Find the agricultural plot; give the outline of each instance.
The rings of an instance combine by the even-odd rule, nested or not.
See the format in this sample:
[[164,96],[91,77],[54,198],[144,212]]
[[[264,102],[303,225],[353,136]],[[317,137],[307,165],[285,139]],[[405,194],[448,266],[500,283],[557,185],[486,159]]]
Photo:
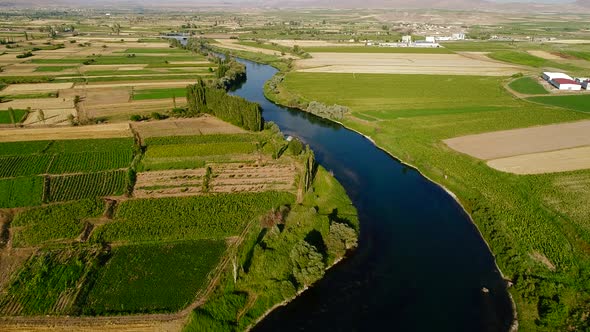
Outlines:
[[94,248],[72,247],[55,250],[41,250],[28,260],[23,267],[11,280],[6,292],[0,295],[0,314],[8,316],[25,315],[72,314],[74,302],[81,286],[98,263],[98,258],[101,254],[100,249]]
[[180,310],[195,300],[199,290],[206,286],[209,274],[218,263],[225,249],[225,241],[200,240],[175,243],[149,244],[118,247],[113,250],[112,256],[100,272],[95,283],[89,293],[84,306],[83,313],[93,315],[101,315],[174,312]]
[[391,53],[414,54],[453,54],[453,52],[448,49],[443,47],[437,48],[425,48],[403,47],[389,47],[367,46],[349,46],[343,45],[341,46],[313,46],[304,48],[305,51],[311,53]]
[[509,85],[510,88],[515,91],[522,94],[532,95],[536,95],[547,94],[548,92],[536,79],[529,77],[523,77],[511,82]]
[[31,155],[12,156],[4,157],[0,157],[0,178],[7,178],[21,176],[26,176],[44,174],[53,160],[53,155],[43,154],[37,155],[36,153]]
[[156,99],[177,98],[186,97],[186,88],[173,88],[169,89],[147,89],[134,91],[133,100],[141,100]]
[[[23,109],[15,109],[14,112],[14,123],[21,123],[25,118],[28,113],[28,111]],[[11,124],[13,123],[13,119],[12,119],[9,111],[0,111],[0,124]]]
[[49,196],[47,200],[51,202],[67,201],[106,196],[119,196],[125,193],[128,181],[127,170],[119,170],[117,171],[70,175],[54,176],[49,177]]
[[80,236],[84,228],[84,220],[88,218],[95,218],[101,216],[105,208],[103,202],[98,200],[82,200],[77,202],[45,206],[31,209],[18,213],[14,219],[11,226],[13,230],[13,247],[22,247],[35,246],[47,243],[54,243],[62,241],[70,242]]
[[115,123],[113,124],[104,124],[92,126],[85,126],[50,128],[9,129],[4,129],[0,131],[0,142],[13,142],[28,141],[51,140],[66,140],[89,139],[120,137],[132,137],[128,123]]
[[293,194],[281,192],[265,192],[259,193],[222,194],[203,196],[151,199],[138,199],[125,201],[121,203],[116,212],[115,217],[116,221],[100,227],[93,234],[91,240],[96,241],[137,243],[138,242],[169,241],[209,239],[222,239],[229,236],[238,234],[243,228],[246,223],[279,206],[293,203],[295,198]]
[[138,132],[144,141],[152,137],[175,136],[185,136],[200,135],[213,136],[219,134],[242,134],[247,132],[243,129],[208,115],[205,115],[197,118],[179,119],[169,119],[161,121],[132,124],[133,128]]
[[590,94],[585,94],[583,95],[552,96],[535,97],[527,98],[527,100],[538,103],[554,106],[565,108],[582,112],[590,113]]
[[[321,73],[346,73],[357,74],[361,73],[368,74],[372,73],[395,74],[421,74],[454,75],[501,76],[509,76],[522,70],[516,66],[481,60],[472,59],[458,54],[399,54],[391,53],[387,54],[371,53],[334,53],[312,53],[312,59],[297,60],[296,64],[298,72]],[[431,82],[439,88],[441,84],[436,84],[438,79]]]
[[114,150],[106,152],[89,152],[61,153],[56,155],[48,171],[51,174],[75,173],[82,172],[94,172],[117,169],[128,168],[133,158],[133,151],[128,148],[123,150]]
[[43,197],[43,177],[37,176],[32,177],[21,177],[10,179],[0,179],[0,208],[10,208],[41,205]]

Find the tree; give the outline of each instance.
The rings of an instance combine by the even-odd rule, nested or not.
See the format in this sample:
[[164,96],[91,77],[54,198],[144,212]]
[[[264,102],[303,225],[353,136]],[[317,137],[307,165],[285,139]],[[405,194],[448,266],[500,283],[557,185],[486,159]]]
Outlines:
[[39,110],[38,113],[37,117],[39,122],[41,122],[45,123],[45,115],[43,110]]
[[295,245],[290,254],[291,261],[293,266],[293,276],[300,287],[305,287],[320,279],[324,274],[325,270],[325,266],[322,255],[318,252],[317,248],[302,240]]
[[120,35],[121,27],[122,26],[118,23],[116,23],[111,26],[111,28],[112,32],[116,34],[116,35]]
[[9,106],[8,111],[10,118],[11,122],[15,127],[16,125],[16,119],[15,115],[14,110],[11,106],[10,108]]

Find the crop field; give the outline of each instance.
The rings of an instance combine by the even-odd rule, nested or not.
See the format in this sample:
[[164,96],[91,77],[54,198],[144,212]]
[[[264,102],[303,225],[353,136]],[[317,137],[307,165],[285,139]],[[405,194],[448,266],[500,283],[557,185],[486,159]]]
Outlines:
[[247,222],[274,208],[294,202],[293,194],[278,192],[265,192],[260,193],[220,194],[208,196],[150,199],[139,199],[122,202],[115,214],[115,222],[100,227],[93,235],[93,241],[122,242],[136,243],[141,242],[211,239],[219,239],[238,234]]
[[113,250],[112,256],[98,275],[95,283],[89,293],[83,310],[84,314],[101,315],[174,312],[182,309],[195,300],[197,291],[207,285],[209,272],[217,265],[225,249],[225,241],[217,240],[200,240],[175,243],[149,244],[118,247]]
[[571,64],[558,62],[545,59],[535,56],[525,52],[515,51],[496,51],[489,54],[488,56],[493,59],[505,62],[510,63],[538,68],[548,67],[562,69],[562,70],[578,72],[582,70],[582,69]]
[[32,155],[10,156],[0,158],[0,178],[5,178],[21,176],[35,175],[44,174],[51,163],[54,155],[42,154],[40,155]]
[[535,95],[546,94],[549,92],[541,85],[540,85],[536,79],[531,77],[524,77],[516,80],[510,83],[509,87],[515,91],[522,94]]
[[127,182],[127,170],[120,170],[116,171],[82,174],[55,176],[50,177],[49,184],[50,188],[48,202],[68,201],[105,196],[118,196],[125,193]]
[[[376,53],[326,53],[311,53],[312,59],[297,60],[296,65],[298,71],[314,73],[347,73],[356,74],[363,73],[368,74],[372,73],[395,74],[423,74],[456,75],[503,76],[508,76],[523,70],[517,66],[479,59],[474,59],[458,54],[444,54]],[[437,84],[438,79],[431,81],[438,88],[443,84]]]
[[133,96],[133,100],[161,99],[172,98],[179,98],[186,97],[186,88],[171,88],[169,89],[151,89],[139,90],[135,91]]
[[[19,109],[14,109],[14,120],[17,124],[23,121],[28,112],[27,110]],[[0,124],[13,124],[12,120],[8,111],[0,111]]]
[[219,143],[195,144],[171,144],[163,146],[153,146],[149,147],[145,155],[146,159],[155,158],[173,158],[192,157],[194,156],[201,157],[234,154],[249,154],[256,151],[256,145],[252,142],[230,142],[228,143],[223,142]]
[[553,96],[533,97],[526,99],[534,102],[554,106],[565,108],[582,112],[590,113],[590,95],[587,94],[583,95],[577,95],[557,96]]
[[120,137],[131,137],[128,123],[114,123],[112,124],[104,124],[93,126],[78,126],[74,127],[46,128],[12,129],[6,129],[0,130],[0,142],[13,142],[28,141],[51,140],[65,140],[90,139]]
[[0,295],[0,312],[4,315],[25,315],[68,314],[72,312],[75,299],[80,287],[96,265],[101,251],[94,248],[71,247],[57,250],[41,250],[28,260],[20,271],[12,278],[5,294]]
[[0,208],[11,208],[27,206],[34,206],[42,204],[43,194],[43,177],[39,176],[33,176],[31,177],[21,177],[10,179],[0,179]]
[[118,150],[115,149],[107,152],[87,152],[61,153],[57,154],[52,163],[47,173],[56,174],[86,172],[96,172],[100,171],[125,168],[129,166],[133,158],[133,151],[127,147],[126,149]]
[[153,137],[176,136],[184,136],[205,135],[205,136],[221,134],[242,134],[247,132],[244,129],[220,120],[214,117],[208,115],[196,118],[180,119],[168,119],[163,121],[142,123],[132,124],[133,128],[137,131],[144,140],[148,140]]
[[84,225],[84,220],[88,218],[95,218],[101,216],[105,209],[104,203],[98,200],[82,200],[77,202],[45,206],[33,208],[20,213],[14,218],[12,225],[15,229],[13,237],[13,247],[21,247],[36,246],[41,244],[67,240],[72,241],[81,235]]

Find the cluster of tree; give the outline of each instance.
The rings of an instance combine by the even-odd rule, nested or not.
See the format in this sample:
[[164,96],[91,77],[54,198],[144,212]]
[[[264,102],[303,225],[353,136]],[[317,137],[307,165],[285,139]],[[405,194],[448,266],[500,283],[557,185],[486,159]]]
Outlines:
[[220,88],[228,89],[235,85],[240,83],[246,80],[246,66],[236,61],[227,54],[224,59],[220,58],[216,58],[217,64],[216,76],[218,80],[216,85]]
[[322,103],[316,101],[312,101],[307,105],[306,111],[315,115],[325,118],[339,120],[343,119],[346,113],[350,111],[348,107],[337,105],[328,106]]
[[203,80],[199,78],[197,84],[187,86],[187,101],[188,105],[186,115],[191,116],[195,116],[201,113],[206,113],[211,114],[225,121],[251,131],[258,131],[262,130],[263,126],[262,112],[259,104],[250,102],[240,97],[228,95],[225,90],[214,87],[207,86]]
[[26,51],[28,52],[25,52],[16,56],[16,58],[25,58],[32,57],[34,54],[30,51]]

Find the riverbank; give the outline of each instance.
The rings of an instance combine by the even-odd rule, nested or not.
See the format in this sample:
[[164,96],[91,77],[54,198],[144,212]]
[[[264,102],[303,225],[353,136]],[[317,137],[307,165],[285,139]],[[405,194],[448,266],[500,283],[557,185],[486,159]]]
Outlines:
[[[583,326],[583,322],[566,314],[554,320],[541,304],[552,306],[569,306],[574,311],[584,310],[583,300],[567,297],[570,291],[585,293],[575,271],[587,263],[580,256],[584,243],[578,239],[585,233],[571,229],[579,222],[572,217],[580,214],[573,210],[557,212],[554,207],[546,204],[548,197],[555,201],[570,199],[570,195],[556,196],[555,184],[577,176],[588,174],[588,171],[520,177],[491,170],[485,164],[451,150],[442,143],[443,139],[473,133],[579,120],[583,115],[552,108],[542,108],[520,101],[508,100],[504,108],[484,110],[489,101],[483,100],[481,106],[460,112],[420,110],[420,104],[412,105],[416,110],[385,112],[396,104],[380,97],[383,89],[373,86],[382,80],[393,80],[389,75],[357,75],[355,80],[345,79],[344,75],[288,73],[276,89],[265,88],[266,96],[275,102],[292,107],[315,100],[329,104],[336,102],[351,107],[353,112],[340,122],[346,127],[371,138],[372,142],[391,155],[416,168],[429,179],[455,195],[456,199],[476,226],[488,246],[496,255],[496,264],[516,287],[511,289],[523,328],[553,329],[559,326]],[[388,106],[378,112],[366,102],[372,98],[382,98],[377,101]],[[391,97],[403,107],[405,94]],[[498,100],[506,99],[505,92],[499,91]],[[562,266],[555,271],[551,265]],[[575,209],[576,205],[569,203],[568,207]],[[511,111],[511,107],[517,108],[519,112]],[[270,93],[278,91],[280,96]]]
[[[468,217],[474,227],[478,228],[473,218],[463,203],[457,195],[443,184],[436,181],[420,170],[417,166],[412,164],[387,150],[381,146],[370,136],[335,119],[325,118],[324,119],[337,123],[345,128],[354,132],[362,136],[372,143],[374,146],[388,155],[392,158],[413,169],[434,184],[438,186],[450,195],[463,210]],[[306,109],[298,106],[299,105],[288,105],[286,100],[296,100],[299,98],[292,96],[285,98],[281,98],[281,95],[269,87],[269,81],[266,82],[264,88],[264,93],[266,98],[272,102],[280,106],[298,109],[299,111],[306,112]],[[509,292],[512,305],[512,310],[514,318],[509,330],[510,332],[514,332],[518,330],[518,314],[516,304],[511,294]],[[496,262],[496,267],[502,277],[507,282],[507,286],[510,281],[504,274]],[[493,250],[480,231],[482,239],[491,252]]]

